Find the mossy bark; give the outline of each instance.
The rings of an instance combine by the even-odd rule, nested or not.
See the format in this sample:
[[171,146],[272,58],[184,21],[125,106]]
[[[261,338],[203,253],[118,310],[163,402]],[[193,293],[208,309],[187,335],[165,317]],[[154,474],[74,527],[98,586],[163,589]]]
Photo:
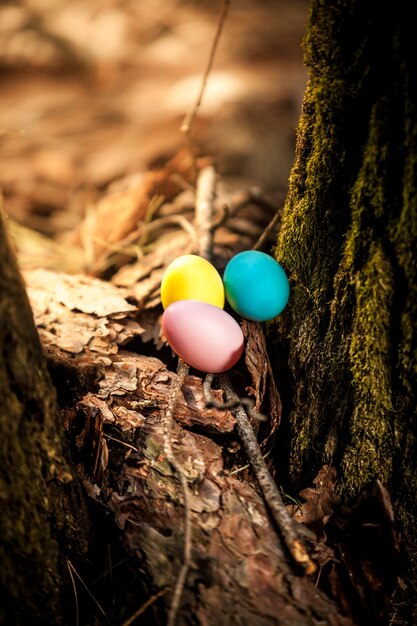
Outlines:
[[54,393],[42,355],[40,344],[25,291],[11,246],[6,233],[4,217],[0,206],[0,457],[0,597],[0,623],[8,626],[29,624],[36,625],[68,623],[64,615],[66,572],[65,556],[74,559],[86,548],[85,532],[88,527],[81,492],[65,459],[59,417]]
[[287,343],[293,387],[289,419],[292,436],[290,467],[294,481],[308,480],[323,463],[333,463],[339,470],[339,490],[347,496],[356,495],[363,485],[377,476],[388,485],[407,539],[411,558],[416,554],[417,430],[416,400],[417,298],[416,273],[417,223],[417,48],[409,3],[365,2],[358,0],[311,0],[308,29],[305,41],[305,60],[310,73],[298,130],[297,150],[276,253],[291,277],[292,291],[288,313],[277,321],[280,340]]

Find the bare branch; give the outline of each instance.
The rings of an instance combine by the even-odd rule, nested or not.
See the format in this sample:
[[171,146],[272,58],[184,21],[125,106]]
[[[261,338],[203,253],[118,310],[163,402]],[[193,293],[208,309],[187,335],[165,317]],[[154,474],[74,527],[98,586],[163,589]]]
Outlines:
[[221,213],[217,218],[217,219],[212,221],[211,228],[211,232],[213,233],[219,228],[225,224],[229,218],[231,214],[231,210],[229,205],[225,204],[222,208]]
[[212,249],[212,224],[214,207],[213,206],[215,195],[216,173],[214,167],[208,166],[200,171],[197,181],[195,216],[195,226],[197,234],[198,248],[199,255],[209,260],[211,259]]
[[253,247],[253,250],[262,250],[265,244],[269,237],[277,227],[281,220],[281,215],[278,211],[273,218],[267,226]]
[[[207,406],[223,409],[232,409],[237,421],[238,432],[260,487],[274,519],[291,554],[296,562],[302,565],[305,571],[309,574],[315,571],[316,567],[304,547],[294,522],[287,510],[277,486],[268,469],[263,456],[248,416],[257,421],[265,421],[266,417],[256,412],[252,401],[248,398],[240,398],[234,390],[229,377],[225,373],[221,377],[221,386],[226,394],[226,402],[220,404],[214,400],[210,391],[213,378],[213,374],[208,374],[203,385],[204,394]],[[216,178],[214,168],[208,167],[200,172],[197,185],[196,220],[199,242],[199,253],[206,258],[210,257],[212,240],[210,231],[213,217],[213,201],[215,194],[215,184]],[[278,221],[277,215],[258,241],[258,245],[261,245]]]
[[236,399],[230,399],[225,402],[219,402],[215,401],[211,393],[210,389],[212,382],[213,374],[207,375],[203,385],[203,391],[207,408],[214,408],[223,410],[236,408],[240,406],[244,406],[249,417],[256,421],[263,422],[267,421],[267,416],[257,412],[254,408],[255,402],[248,398],[243,398],[236,396]]
[[123,622],[122,626],[131,626],[136,620],[139,617],[162,596],[166,594],[168,590],[167,588],[163,588],[147,600],[130,618]]
[[223,0],[223,1],[215,35],[210,52],[208,62],[203,77],[199,93],[195,102],[187,113],[181,125],[180,130],[189,138],[194,120],[196,116],[202,101],[206,87],[207,82],[213,63],[220,38],[226,19],[230,3],[230,0]]
[[[238,432],[266,502],[280,531],[287,548],[295,561],[302,566],[307,574],[311,574],[316,570],[316,566],[308,554],[296,529],[296,523],[290,516],[278,488],[267,467],[252,427],[243,406],[238,406],[232,411],[236,415]],[[233,388],[228,375],[221,375],[221,382],[227,398],[239,404],[239,399]]]
[[181,359],[179,359],[177,371],[178,377],[173,388],[169,404],[163,417],[164,424],[164,451],[169,462],[177,474],[182,488],[184,501],[184,534],[183,561],[181,569],[177,579],[172,600],[168,618],[167,626],[174,626],[191,560],[192,544],[192,527],[190,501],[190,492],[186,476],[180,463],[176,459],[172,447],[171,435],[174,416],[179,394],[189,370],[189,366]]
[[[184,500],[184,550],[183,563],[177,579],[168,619],[168,626],[174,626],[176,617],[180,604],[191,560],[192,544],[192,525],[190,503],[190,494],[186,476],[181,465],[176,459],[172,449],[171,435],[175,409],[181,388],[189,371],[189,367],[183,360],[179,358],[177,371],[178,379],[173,389],[169,404],[164,415],[164,450],[168,460],[178,475],[182,488]],[[215,193],[216,174],[213,167],[209,166],[202,169],[197,180],[195,218],[199,255],[207,259],[211,258],[212,232],[211,228],[213,213],[213,204]]]

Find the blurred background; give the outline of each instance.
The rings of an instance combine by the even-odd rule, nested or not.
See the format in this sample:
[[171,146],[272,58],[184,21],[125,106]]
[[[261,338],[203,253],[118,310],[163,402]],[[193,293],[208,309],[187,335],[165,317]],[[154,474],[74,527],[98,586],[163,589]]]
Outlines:
[[[85,214],[86,205],[95,201],[112,181],[160,166],[187,143],[179,128],[186,112],[196,99],[215,31],[222,2],[188,0],[25,0],[18,2],[3,2],[0,7],[0,63],[1,81],[0,122],[0,185],[9,215],[19,223],[55,238],[74,229]],[[294,155],[295,132],[307,76],[302,61],[302,44],[308,11],[308,0],[232,0],[202,105],[192,133],[200,155],[211,155],[220,174],[250,185],[255,184],[270,192],[285,192]]]

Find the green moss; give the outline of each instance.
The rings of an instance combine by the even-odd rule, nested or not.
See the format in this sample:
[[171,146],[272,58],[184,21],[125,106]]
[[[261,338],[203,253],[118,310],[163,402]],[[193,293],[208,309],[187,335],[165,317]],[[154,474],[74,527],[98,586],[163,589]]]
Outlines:
[[290,474],[294,482],[308,482],[324,463],[331,463],[339,469],[339,491],[348,497],[357,494],[367,482],[377,477],[387,483],[410,545],[415,544],[417,472],[417,425],[415,384],[417,371],[417,210],[417,73],[407,11],[392,12],[387,2],[377,8],[371,3],[313,0],[304,56],[311,71],[298,130],[297,150],[275,256],[289,272],[292,288],[288,312],[279,318],[276,327],[280,346],[286,349],[293,385],[291,400],[287,400],[289,425],[291,430]]
[[[1,525],[0,559],[2,564],[1,582],[8,595],[8,606],[12,613],[6,613],[7,620],[20,619],[31,614],[35,625],[41,619],[53,620],[49,623],[59,623],[59,596],[56,591],[63,585],[59,571],[59,553],[56,538],[52,537],[49,524],[51,512],[50,504],[43,487],[43,471],[49,464],[42,452],[46,435],[39,425],[30,422],[34,415],[25,410],[25,403],[14,394],[10,387],[10,380],[3,370],[0,374],[0,390],[3,407],[7,407],[7,413],[2,411],[0,417],[0,430],[2,434],[0,446],[0,456],[2,460],[2,468],[0,472],[0,489],[2,494],[7,494],[7,514],[2,514]],[[22,589],[30,588],[34,591],[26,594],[26,600],[22,602]],[[25,367],[23,362],[15,366]],[[14,485],[11,494],[9,485]]]
[[342,469],[345,480],[345,490],[354,494],[358,488],[358,478],[363,484],[375,477],[387,482],[392,472],[392,416],[393,412],[390,355],[390,314],[393,291],[393,278],[391,266],[380,245],[372,243],[367,263],[355,277],[355,297],[356,303],[349,345],[350,370],[352,377],[353,399],[354,409],[351,414],[343,458]]
[[30,309],[11,249],[8,244],[0,206],[0,496],[1,509],[0,522],[0,584],[3,600],[0,606],[0,624],[60,624],[64,622],[63,600],[65,596],[66,555],[71,554],[72,561],[85,552],[88,523],[81,494],[67,463],[54,393],[42,354]]

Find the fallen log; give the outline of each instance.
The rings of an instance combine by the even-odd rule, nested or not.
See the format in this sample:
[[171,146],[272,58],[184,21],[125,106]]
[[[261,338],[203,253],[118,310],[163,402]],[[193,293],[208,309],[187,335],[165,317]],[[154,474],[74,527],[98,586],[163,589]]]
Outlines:
[[[184,499],[178,479],[164,452],[163,417],[177,379],[173,360],[170,368],[160,358],[142,352],[151,350],[139,340],[145,334],[125,290],[84,276],[69,276],[40,270],[24,273],[44,351],[61,398],[64,422],[70,437],[75,422],[83,424],[72,443],[80,461],[77,468],[88,494],[111,509],[125,546],[137,555],[138,566],[155,592],[161,592],[157,602],[167,613],[184,552]],[[189,506],[193,533],[191,560],[176,624],[267,626],[277,624],[292,626],[352,624],[314,584],[314,579],[297,570],[287,551],[252,478],[243,473],[232,475],[226,452],[236,446],[235,419],[231,410],[205,406],[202,379],[195,373],[186,377],[177,402],[172,437],[173,451],[185,474],[191,495]],[[223,402],[223,391],[213,391],[216,402]],[[324,562],[332,557],[325,550],[321,557]]]

